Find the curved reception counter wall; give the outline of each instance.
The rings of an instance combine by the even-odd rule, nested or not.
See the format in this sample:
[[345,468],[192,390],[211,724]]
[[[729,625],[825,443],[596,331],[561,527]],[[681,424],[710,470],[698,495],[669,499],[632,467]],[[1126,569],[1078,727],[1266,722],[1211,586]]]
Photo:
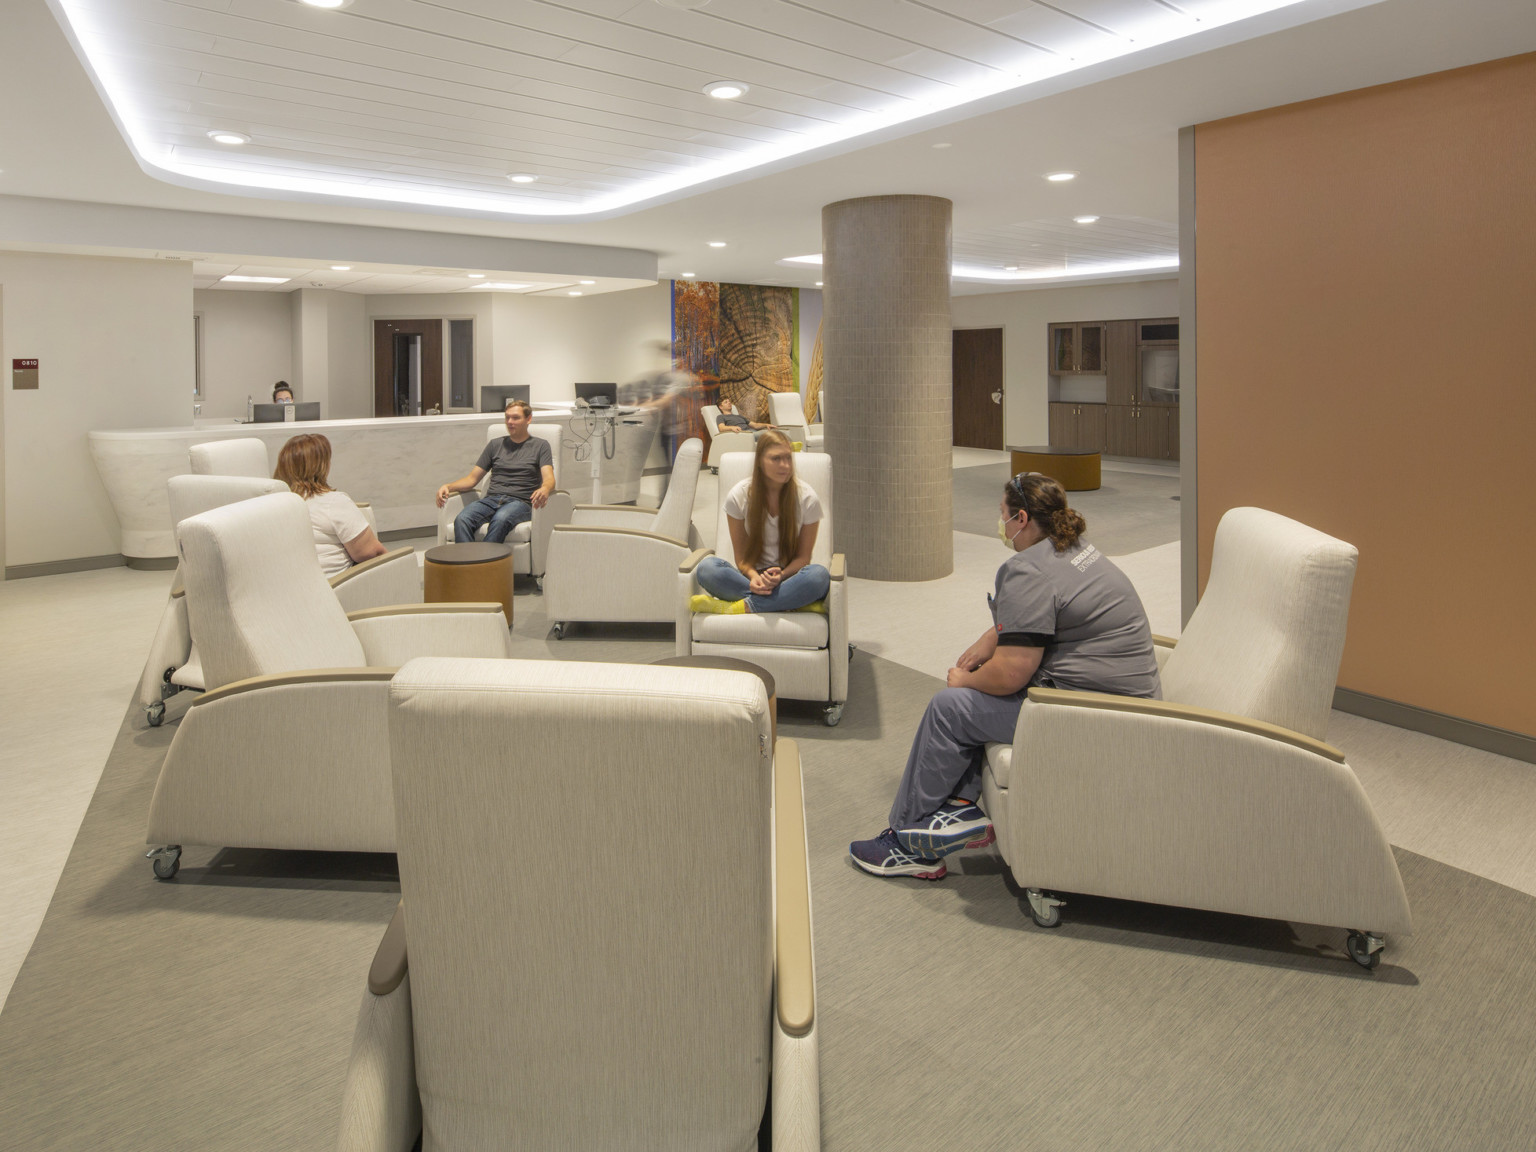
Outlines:
[[[486,442],[488,427],[500,423],[495,414],[476,414],[255,424],[219,423],[203,427],[93,431],[88,434],[90,451],[121,525],[121,554],[132,559],[162,559],[176,556],[166,485],[169,477],[189,472],[189,446],[222,439],[256,437],[266,442],[269,464],[275,466],[282,444],[303,432],[325,434],[333,447],[330,484],[359,501],[371,502],[379,532],[436,528],[435,492],[439,485],[468,473]],[[653,413],[644,412],[595,421],[563,407],[536,406],[534,423],[561,425],[561,487],[581,502],[625,503],[638,499],[644,473],[665,467]]]

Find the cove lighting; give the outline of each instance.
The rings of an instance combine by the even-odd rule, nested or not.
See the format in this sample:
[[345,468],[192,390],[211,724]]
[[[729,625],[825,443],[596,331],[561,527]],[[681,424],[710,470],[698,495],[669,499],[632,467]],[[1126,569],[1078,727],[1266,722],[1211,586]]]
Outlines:
[[1101,218],[1096,215],[1080,215],[1073,218],[1075,223],[1085,225],[1095,223]]
[[716,99],[725,100],[737,99],[749,91],[749,86],[744,83],[732,81],[717,81],[707,85],[702,89],[704,93]]
[[290,277],[276,277],[237,275],[232,274],[221,277],[221,282],[258,283],[265,284],[280,284],[289,282]]
[[[1212,46],[1212,37],[1231,43],[1315,20],[1321,7],[1332,13],[1366,6],[1371,0],[1203,0],[1197,19],[1171,0],[1161,0],[1121,30],[1089,29],[1063,51],[1046,51],[1020,43],[1017,57],[999,60],[965,80],[932,85],[869,110],[847,109],[848,116],[768,131],[766,139],[602,190],[583,191],[569,199],[484,191],[445,173],[440,182],[414,182],[385,171],[285,168],[250,152],[202,153],[184,147],[184,134],[168,124],[163,110],[172,96],[165,70],[152,67],[152,55],[124,52],[121,26],[100,0],[50,0],[78,55],[141,167],[161,178],[186,187],[260,195],[285,194],[309,198],[336,198],[352,204],[410,205],[440,212],[485,213],[513,219],[598,217],[622,212],[757,169],[999,96],[1015,103],[1062,88],[1062,77],[1131,57],[1121,70],[1183,57]],[[720,80],[716,84],[746,92],[745,83]]]
[[797,264],[803,264],[820,266],[823,262],[823,258],[821,253],[817,253],[808,255],[789,257],[783,259],[780,263]]
[[510,174],[507,178],[512,182],[518,184],[529,184],[534,182],[538,179],[537,175],[522,173]]
[[207,137],[217,143],[234,146],[243,145],[249,143],[251,138],[247,135],[240,133],[224,130],[211,130],[206,133]]
[[519,290],[531,287],[531,285],[523,283],[497,282],[492,282],[476,286],[496,290]]
[[341,272],[350,271],[352,266],[341,265],[331,265],[330,270]]
[[1080,173],[1073,171],[1059,171],[1046,174],[1044,178],[1048,181],[1057,183],[1071,181],[1077,177]]
[[1175,269],[1179,268],[1179,258],[1175,255],[1130,261],[1070,263],[1059,266],[1019,271],[1015,265],[1003,270],[978,266],[956,264],[951,267],[954,279],[995,282],[1023,282],[1041,280],[1062,280]]

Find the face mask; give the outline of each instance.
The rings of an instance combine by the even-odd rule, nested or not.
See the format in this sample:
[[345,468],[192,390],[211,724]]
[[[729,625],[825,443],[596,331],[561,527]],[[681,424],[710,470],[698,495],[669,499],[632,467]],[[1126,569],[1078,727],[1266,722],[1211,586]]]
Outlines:
[[1011,548],[1018,533],[1010,536],[1007,531],[1007,522],[1014,517],[1005,518],[999,515],[997,528],[999,537],[1005,544]]

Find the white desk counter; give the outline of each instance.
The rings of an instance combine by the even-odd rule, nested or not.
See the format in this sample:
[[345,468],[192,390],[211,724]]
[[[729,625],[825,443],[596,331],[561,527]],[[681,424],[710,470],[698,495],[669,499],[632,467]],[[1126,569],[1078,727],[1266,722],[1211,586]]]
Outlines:
[[[251,424],[200,422],[200,427],[93,431],[88,434],[90,450],[121,526],[123,555],[132,558],[163,558],[176,556],[166,488],[169,477],[189,472],[189,446],[222,439],[257,437],[266,443],[269,462],[274,466],[283,442],[298,433],[323,433],[332,443],[331,485],[356,500],[371,502],[379,531],[436,528],[436,487],[468,472],[486,442],[488,426],[501,423],[495,414],[475,413],[439,416],[333,420]],[[560,486],[581,502],[590,502],[596,485],[604,503],[619,503],[637,500],[648,462],[652,471],[661,463],[653,413],[622,417],[604,446],[567,407],[536,407],[533,423],[561,425]],[[594,454],[598,460],[596,483],[591,471]]]

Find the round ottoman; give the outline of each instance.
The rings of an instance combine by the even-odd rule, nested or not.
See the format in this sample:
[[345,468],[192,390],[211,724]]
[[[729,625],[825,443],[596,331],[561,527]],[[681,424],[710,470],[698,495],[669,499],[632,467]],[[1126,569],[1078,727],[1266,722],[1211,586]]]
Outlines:
[[1056,479],[1066,491],[1098,490],[1101,486],[1101,453],[1096,450],[1042,446],[1010,447],[1012,471],[1015,475],[1024,472],[1037,472]]
[[426,551],[424,559],[424,602],[496,602],[501,603],[509,628],[513,622],[511,546],[503,543],[474,542],[441,545]]

